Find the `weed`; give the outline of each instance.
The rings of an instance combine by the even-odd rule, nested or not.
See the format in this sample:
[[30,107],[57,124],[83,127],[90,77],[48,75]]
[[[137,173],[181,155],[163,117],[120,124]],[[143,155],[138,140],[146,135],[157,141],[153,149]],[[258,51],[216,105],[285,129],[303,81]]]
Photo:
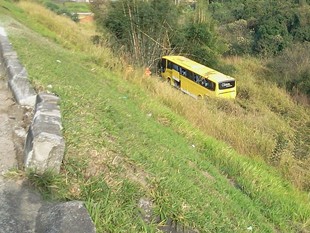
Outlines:
[[67,194],[68,192],[66,184],[63,182],[63,178],[62,175],[57,174],[52,171],[47,171],[42,174],[38,174],[33,170],[28,170],[27,172],[27,176],[28,180],[32,186],[33,186],[42,194],[43,198],[48,199],[59,199],[61,200],[70,199]]
[[277,135],[275,148],[273,150],[271,155],[269,159],[270,163],[274,165],[279,165],[281,158],[281,154],[285,148],[287,144],[287,140],[285,138],[283,133],[281,133]]

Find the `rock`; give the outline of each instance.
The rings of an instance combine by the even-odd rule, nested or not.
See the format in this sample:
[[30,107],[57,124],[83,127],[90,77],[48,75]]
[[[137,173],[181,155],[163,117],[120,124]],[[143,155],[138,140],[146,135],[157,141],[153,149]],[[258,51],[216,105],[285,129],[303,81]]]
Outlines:
[[35,112],[34,116],[33,121],[28,131],[25,147],[24,153],[25,155],[24,164],[26,168],[33,168],[39,174],[41,174],[48,170],[52,170],[57,173],[59,173],[63,158],[65,149],[65,142],[62,136],[61,129],[62,131],[61,116],[60,109],[58,105],[59,101],[58,97],[51,94],[44,93],[40,93],[37,97]]
[[20,105],[34,107],[36,97],[36,93],[29,81],[27,72],[23,65],[19,61],[17,54],[12,48],[4,29],[0,26],[0,62],[3,66],[8,78],[9,85],[11,89],[15,99]]
[[50,206],[44,206],[39,210],[39,214],[36,221],[36,232],[41,233],[86,233],[84,232],[90,233],[94,233],[96,232],[94,224],[89,216],[87,211],[82,202],[76,201],[72,201],[70,202],[63,203]]
[[0,176],[0,233],[31,233],[35,232],[35,220],[37,217],[38,212],[42,205],[42,199],[39,194],[34,191],[31,187],[24,183],[17,183],[16,181],[4,180],[3,181]]

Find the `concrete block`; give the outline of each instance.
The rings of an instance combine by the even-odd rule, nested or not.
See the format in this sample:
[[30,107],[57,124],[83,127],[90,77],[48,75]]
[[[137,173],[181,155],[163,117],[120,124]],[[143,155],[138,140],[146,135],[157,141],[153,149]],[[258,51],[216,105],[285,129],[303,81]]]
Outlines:
[[49,94],[50,93],[40,93],[37,97],[36,101],[37,105],[42,102],[45,103],[55,104],[59,105],[60,103],[60,98],[58,96]]
[[19,61],[17,57],[10,57],[6,56],[4,59],[4,65],[6,70],[7,76],[9,79],[20,78],[28,78],[28,74],[25,68]]
[[31,168],[35,169],[37,173],[41,174],[48,170],[52,170],[57,173],[59,173],[63,158],[65,150],[65,142],[62,136],[62,131],[61,115],[59,105],[59,98],[51,94],[43,93],[39,93],[36,99],[35,111],[33,121],[28,131],[26,140],[24,153],[25,155],[24,163],[26,168]]
[[28,79],[24,78],[15,78],[9,80],[9,86],[17,103],[23,106],[28,106],[32,108],[34,108],[35,107],[36,93],[32,86],[31,85]]
[[95,233],[96,231],[94,224],[89,215],[85,207],[84,206],[83,202],[77,201],[69,201],[71,202],[62,203],[50,206],[45,206],[40,209],[36,224],[36,232],[55,233],[67,233],[71,232],[78,233]]
[[33,131],[30,130],[27,135],[26,144],[28,147],[27,153],[25,159],[25,167],[34,169],[38,174],[42,174],[48,170],[51,170],[56,173],[59,173],[63,158],[65,147],[65,143],[63,138],[57,135],[44,132],[42,132],[36,135],[33,134]]
[[[4,34],[0,34],[0,43],[1,55],[3,58],[5,54],[8,53],[12,52],[13,50],[11,45],[6,34],[6,33]],[[4,32],[4,29],[3,28],[0,30]]]

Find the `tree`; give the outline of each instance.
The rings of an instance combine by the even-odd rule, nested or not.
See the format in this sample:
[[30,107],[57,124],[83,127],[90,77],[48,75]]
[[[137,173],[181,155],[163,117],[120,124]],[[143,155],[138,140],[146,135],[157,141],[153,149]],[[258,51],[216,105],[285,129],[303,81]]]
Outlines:
[[218,55],[219,51],[217,48],[217,38],[215,33],[213,30],[212,25],[206,22],[190,22],[182,27],[177,34],[172,40],[174,49],[196,61],[209,66],[216,66],[218,61]]
[[249,53],[267,56],[278,54],[293,43],[296,42],[310,41],[310,31],[309,27],[310,19],[310,10],[309,1],[301,0],[259,0],[232,0],[226,1],[218,0],[214,0],[210,5],[209,9],[213,16],[221,25],[221,29],[234,25],[241,20],[246,22],[248,32],[244,31],[242,37],[246,39],[246,44],[241,43],[243,47],[239,47],[237,43],[230,43],[234,41],[238,41],[235,32],[225,32],[223,33],[231,49],[230,53],[233,54],[237,51],[239,55],[239,52]]
[[[95,19],[98,19],[97,26],[107,28],[112,34],[117,44],[117,49],[123,48],[126,53],[130,54],[133,60],[140,64],[149,65],[153,64],[162,54],[171,49],[169,39],[173,33],[175,25],[177,25],[177,9],[173,6],[173,2],[162,0],[143,1],[135,0],[121,0],[108,3],[95,1],[94,6]],[[96,9],[104,8],[101,4],[105,5],[105,12]]]
[[304,42],[295,44],[285,49],[282,54],[278,56],[273,58],[269,63],[269,67],[273,70],[273,76],[276,82],[281,86],[286,88],[290,92],[294,94],[305,94],[310,99],[310,42]]
[[198,0],[194,8],[187,3],[180,4],[172,0],[150,0],[146,1],[140,0],[126,0],[110,1],[98,0],[93,3],[93,10],[97,24],[101,29],[106,29],[113,35],[117,50],[121,49],[137,64],[150,66],[156,64],[158,59],[163,55],[172,53],[177,54],[184,54],[199,61],[208,62],[217,60],[217,37],[211,20],[207,13],[208,0]]
[[255,30],[255,35],[254,50],[258,53],[264,55],[273,55],[278,53],[284,50],[291,42],[292,38],[289,34],[284,20],[278,19],[275,17],[269,17],[261,21],[264,22],[257,26]]

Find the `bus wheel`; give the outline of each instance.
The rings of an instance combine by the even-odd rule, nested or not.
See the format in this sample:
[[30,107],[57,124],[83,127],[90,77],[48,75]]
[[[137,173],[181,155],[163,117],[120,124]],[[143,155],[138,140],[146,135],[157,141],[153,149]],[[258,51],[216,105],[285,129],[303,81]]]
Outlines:
[[171,79],[169,77],[167,80],[167,83],[171,85]]
[[198,100],[202,100],[203,98],[203,96],[202,95],[198,95],[197,98]]

